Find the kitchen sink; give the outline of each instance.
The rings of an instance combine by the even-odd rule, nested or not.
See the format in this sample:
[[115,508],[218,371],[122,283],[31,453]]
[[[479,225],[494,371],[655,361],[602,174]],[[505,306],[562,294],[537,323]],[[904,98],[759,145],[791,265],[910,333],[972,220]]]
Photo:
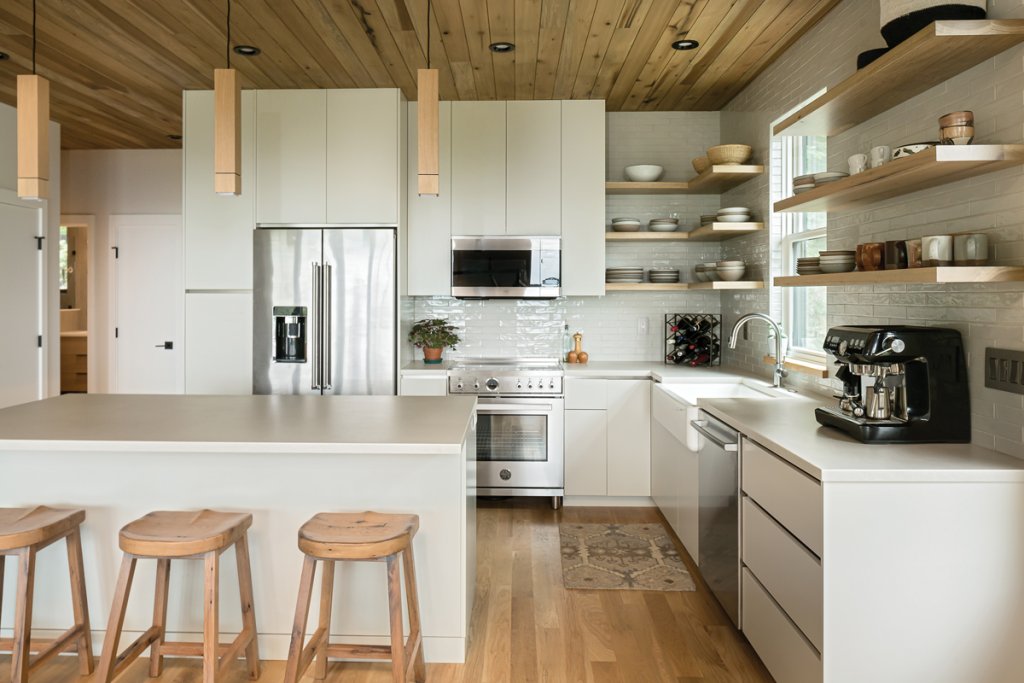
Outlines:
[[789,398],[795,396],[791,392],[777,389],[767,384],[753,380],[742,378],[738,378],[731,382],[718,382],[675,384],[661,384],[662,389],[673,396],[692,406],[697,404],[698,399],[717,398],[770,399]]

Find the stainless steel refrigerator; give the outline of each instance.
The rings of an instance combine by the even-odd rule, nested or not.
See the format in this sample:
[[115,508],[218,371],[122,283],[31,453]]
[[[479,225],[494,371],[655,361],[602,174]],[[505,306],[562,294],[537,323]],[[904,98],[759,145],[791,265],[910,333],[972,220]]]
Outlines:
[[397,304],[396,299],[396,231],[392,228],[259,228],[254,231],[254,296],[253,393],[258,394],[306,394],[395,395],[396,389]]

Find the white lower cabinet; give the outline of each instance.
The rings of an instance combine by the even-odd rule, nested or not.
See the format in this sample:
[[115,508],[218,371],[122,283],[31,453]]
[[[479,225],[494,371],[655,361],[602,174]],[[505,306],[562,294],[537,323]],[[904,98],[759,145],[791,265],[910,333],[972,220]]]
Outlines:
[[820,683],[822,679],[822,665],[820,656],[750,571],[744,567],[742,574],[742,620],[744,633],[774,678],[781,683]]
[[652,455],[651,488],[654,500],[694,561],[699,560],[698,495],[699,478],[698,455],[687,446],[687,434],[690,419],[696,419],[696,409],[689,409],[670,396],[657,384],[652,384],[651,390],[652,426]]
[[603,410],[567,410],[565,412],[565,473],[564,490],[566,496],[604,496],[608,494],[607,464],[607,412]]
[[447,396],[447,376],[445,372],[440,372],[436,374],[402,374],[400,378],[399,395],[404,396]]
[[185,394],[214,394],[247,395],[252,393],[253,303],[251,291],[237,292],[215,292],[185,293]]

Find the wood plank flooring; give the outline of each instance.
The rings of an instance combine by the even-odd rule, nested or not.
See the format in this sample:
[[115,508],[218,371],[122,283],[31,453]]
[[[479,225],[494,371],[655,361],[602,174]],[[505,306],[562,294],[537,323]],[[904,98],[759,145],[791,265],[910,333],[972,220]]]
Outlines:
[[[569,508],[552,512],[545,499],[480,502],[478,520],[478,584],[468,662],[463,665],[428,665],[428,680],[432,683],[698,683],[772,682],[770,675],[697,576],[697,592],[595,591],[566,590],[562,587],[558,522],[563,521],[587,523],[639,523],[663,520],[654,508]],[[168,659],[162,677],[148,679],[147,660],[143,657],[120,678],[117,683],[199,683],[202,677],[199,660]],[[325,683],[390,683],[390,665],[386,663],[363,664],[331,663]],[[31,683],[94,683],[88,678],[79,678],[75,658],[62,657],[36,671]],[[283,662],[266,663],[260,681],[276,683],[283,678]],[[224,683],[248,681],[241,661]],[[10,657],[0,656],[0,680],[9,680]],[[93,623],[105,623],[107,606],[93,606]],[[693,573],[692,562],[682,553]]]

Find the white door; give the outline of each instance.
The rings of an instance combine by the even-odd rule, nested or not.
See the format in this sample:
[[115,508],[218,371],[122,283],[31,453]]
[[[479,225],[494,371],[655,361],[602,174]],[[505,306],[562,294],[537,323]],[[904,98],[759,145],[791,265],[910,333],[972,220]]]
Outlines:
[[115,324],[113,393],[152,394],[184,393],[183,330],[184,293],[182,275],[182,232],[180,216],[123,216],[111,216],[115,258]]
[[43,398],[42,389],[42,351],[40,347],[42,298],[42,256],[36,237],[41,234],[42,209],[17,204],[0,198],[0,314],[4,321],[4,330],[0,337],[0,408]]

